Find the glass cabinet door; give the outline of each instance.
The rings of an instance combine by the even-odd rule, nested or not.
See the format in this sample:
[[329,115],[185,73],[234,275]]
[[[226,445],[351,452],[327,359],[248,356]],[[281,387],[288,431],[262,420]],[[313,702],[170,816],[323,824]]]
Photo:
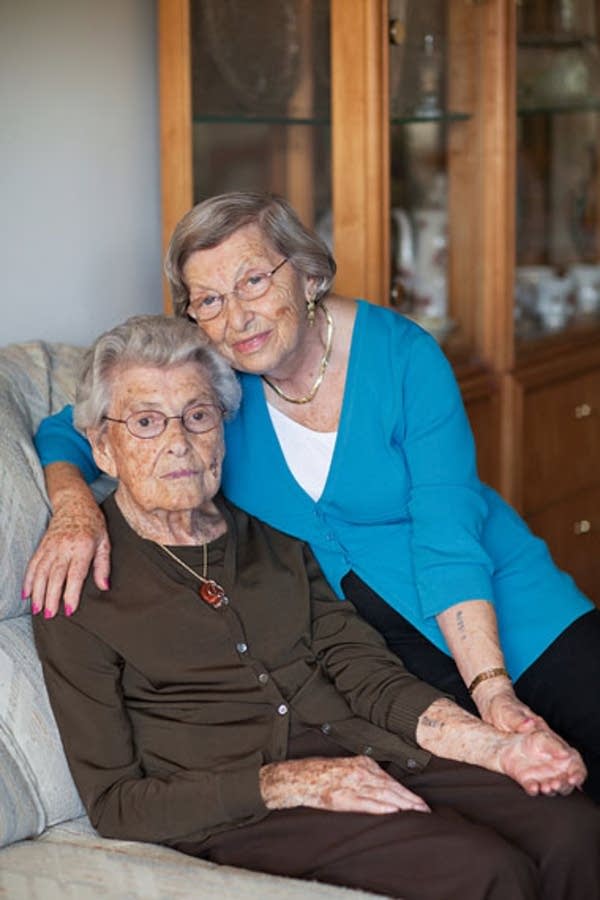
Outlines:
[[261,0],[260,4],[241,0],[192,0],[190,6],[193,202],[218,193],[233,190],[271,191],[286,196],[308,225],[315,227],[329,243],[332,239],[331,203],[330,42],[329,0]]
[[478,189],[474,151],[477,145],[480,42],[477,17],[473,17],[473,8],[455,0],[389,0],[390,38],[389,59],[391,206],[391,304],[417,321],[441,342],[451,357],[472,359],[477,355],[478,335],[482,327],[476,260]]
[[515,304],[515,334],[521,351],[554,335],[569,337],[589,332],[600,325],[600,57],[598,7],[596,0],[521,0],[517,23],[517,172]]

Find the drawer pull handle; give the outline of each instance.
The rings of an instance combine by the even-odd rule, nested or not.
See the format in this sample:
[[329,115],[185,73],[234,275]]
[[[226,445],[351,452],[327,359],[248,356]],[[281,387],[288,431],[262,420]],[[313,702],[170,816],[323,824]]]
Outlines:
[[585,418],[590,416],[592,412],[592,409],[590,405],[586,403],[583,403],[576,406],[574,412],[575,418],[580,419]]
[[586,534],[590,532],[592,527],[590,521],[585,519],[583,519],[574,523],[573,529],[575,534],[578,535]]

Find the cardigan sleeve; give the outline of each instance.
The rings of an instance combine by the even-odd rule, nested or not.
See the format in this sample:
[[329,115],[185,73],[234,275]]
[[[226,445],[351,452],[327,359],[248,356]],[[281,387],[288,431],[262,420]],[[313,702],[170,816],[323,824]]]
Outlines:
[[381,635],[360,617],[350,602],[338,600],[331,591],[310,549],[305,547],[306,567],[310,583],[313,649],[328,675],[348,703],[355,714],[414,743],[419,716],[436,700],[448,696],[407,671],[400,658],[390,651]]
[[34,442],[43,467],[55,462],[66,462],[77,466],[88,484],[96,480],[103,473],[96,465],[92,454],[91,447],[85,436],[78,432],[73,423],[73,406],[67,405],[59,412],[42,420],[34,438]]
[[94,827],[106,837],[155,842],[172,842],[222,826],[239,824],[262,817],[267,813],[259,790],[259,770],[262,760],[253,758],[226,773],[201,770],[181,770],[158,777],[146,773],[136,745],[121,689],[121,659],[114,650],[74,621],[60,614],[52,620],[34,619],[34,632],[51,703],[73,778]]
[[399,450],[404,456],[410,479],[408,506],[411,519],[411,545],[413,569],[422,612],[425,617],[436,615],[455,603],[472,599],[483,599],[493,602],[492,579],[493,564],[483,546],[482,535],[488,509],[477,473],[475,447],[459,388],[449,363],[433,339],[421,332],[412,341],[404,371],[401,396],[403,414],[398,416],[395,437]]

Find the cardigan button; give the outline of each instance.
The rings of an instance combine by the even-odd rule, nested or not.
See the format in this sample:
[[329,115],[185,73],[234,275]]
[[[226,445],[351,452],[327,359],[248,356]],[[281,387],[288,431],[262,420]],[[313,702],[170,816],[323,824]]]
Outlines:
[[288,711],[288,707],[284,704],[280,704],[277,709],[278,715],[282,716],[286,715]]
[[246,643],[244,642],[240,642],[236,644],[236,648],[239,653],[242,654],[246,653],[248,651],[248,647]]
[[263,672],[258,675],[258,679],[259,683],[263,684],[263,685],[267,683],[269,679],[269,675],[265,672]]
[[321,725],[321,729],[322,733],[326,735],[331,733],[331,724],[326,722]]
[[413,758],[408,758],[406,764],[409,769],[413,769],[418,768],[418,762]]

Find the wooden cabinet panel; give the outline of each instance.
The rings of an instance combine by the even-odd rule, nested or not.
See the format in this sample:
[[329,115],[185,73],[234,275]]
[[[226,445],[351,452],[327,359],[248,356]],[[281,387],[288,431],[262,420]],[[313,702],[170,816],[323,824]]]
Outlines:
[[547,542],[557,564],[574,577],[579,587],[600,607],[600,486],[594,489],[583,491],[573,497],[552,506],[538,514],[528,517],[528,522],[533,531]]
[[536,512],[559,500],[563,499],[592,484],[600,484],[600,372],[596,371],[546,386],[527,390],[524,399],[523,432],[523,507],[526,514]]

